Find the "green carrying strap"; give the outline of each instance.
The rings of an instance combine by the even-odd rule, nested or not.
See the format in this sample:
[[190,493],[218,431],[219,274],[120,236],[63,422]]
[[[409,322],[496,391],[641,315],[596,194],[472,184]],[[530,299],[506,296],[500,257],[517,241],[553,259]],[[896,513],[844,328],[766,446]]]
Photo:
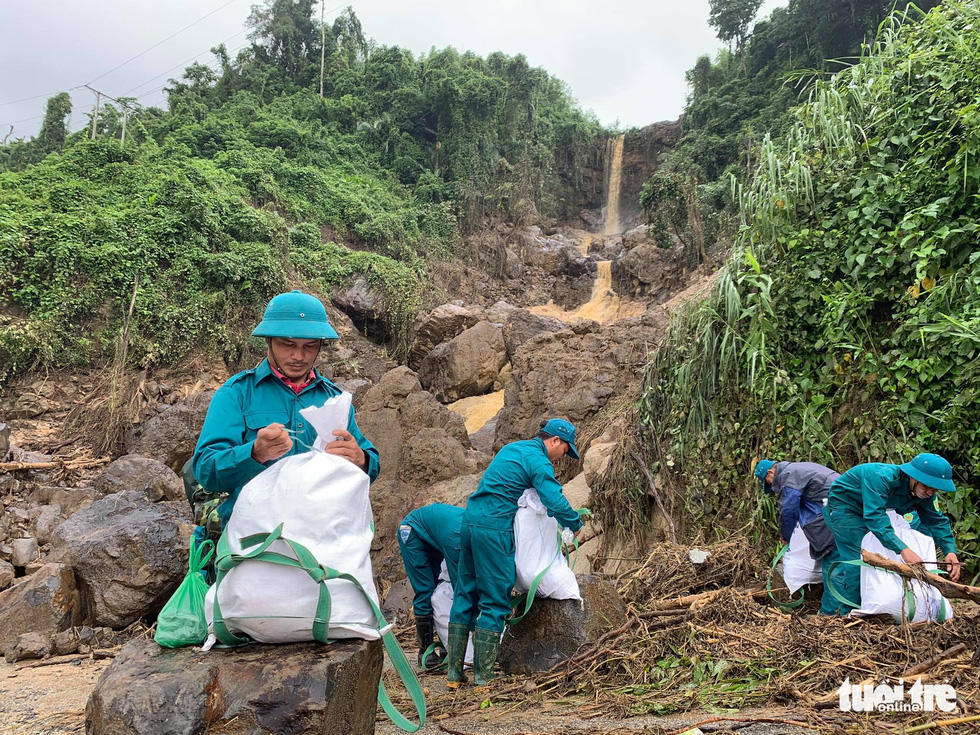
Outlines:
[[[513,598],[511,605],[512,609],[511,615],[506,619],[505,624],[511,626],[515,625],[525,618],[532,606],[538,586],[560,555],[562,546],[561,529],[557,534],[558,540],[557,549],[555,555],[546,567],[533,578],[527,592],[520,594]],[[582,508],[576,511],[581,518],[592,514],[588,508]],[[578,548],[578,540],[575,538],[575,552]],[[523,611],[518,614],[517,610],[523,606]],[[573,566],[574,562],[568,565]]]
[[[891,574],[895,573],[869,564],[859,559],[835,561],[828,568],[827,579],[827,584],[832,597],[839,602],[853,609],[859,608],[860,604],[848,599],[841,594],[833,583],[833,573],[836,568],[842,565],[861,567],[866,567]],[[916,609],[915,597],[910,586],[903,578],[904,598],[902,614],[905,621],[911,621],[915,619]],[[944,622],[948,619],[947,610],[947,604],[943,598],[937,618],[937,622]],[[935,574],[946,574],[946,570],[931,570]]]
[[[441,649],[447,657],[449,652],[446,648],[440,641],[436,640],[426,648],[421,657],[423,664],[428,658],[428,657]],[[442,663],[429,667],[424,667],[424,671],[440,671],[448,669],[448,660],[444,659]]]
[[771,564],[767,577],[766,591],[770,600],[782,610],[786,611],[794,609],[800,606],[804,603],[805,593],[802,589],[799,590],[800,594],[799,598],[786,602],[780,601],[773,595],[772,588],[772,578],[777,565],[789,549],[789,544],[785,544],[776,554]]
[[195,539],[191,535],[189,553],[188,574],[200,573],[210,560],[215,552],[214,542],[210,540],[206,540],[199,544],[195,543]]
[[[283,527],[281,523],[272,533],[256,534],[241,539],[242,548],[257,547],[248,553],[233,554],[225,533],[219,538],[217,567],[218,571],[213,606],[213,630],[218,641],[227,646],[245,645],[251,641],[248,637],[236,635],[229,630],[220,611],[218,589],[222,581],[229,571],[245,561],[260,561],[304,570],[319,586],[319,596],[312,629],[313,639],[321,643],[327,643],[331,607],[330,592],[325,582],[334,579],[342,579],[351,583],[360,591],[371,607],[387,654],[408,692],[419,719],[418,724],[408,720],[391,702],[383,681],[379,681],[378,701],[393,723],[403,731],[416,732],[424,725],[426,716],[426,703],[421,685],[378,606],[355,577],[332,568],[319,565],[311,552],[302,545],[281,536]],[[281,540],[288,544],[296,558],[268,551],[269,546],[276,540]]]

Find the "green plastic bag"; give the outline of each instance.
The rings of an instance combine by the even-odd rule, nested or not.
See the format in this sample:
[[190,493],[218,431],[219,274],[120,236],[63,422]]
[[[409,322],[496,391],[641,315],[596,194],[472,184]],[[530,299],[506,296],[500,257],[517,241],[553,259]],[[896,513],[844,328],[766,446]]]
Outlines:
[[158,616],[155,640],[159,645],[169,648],[176,648],[194,645],[201,645],[207,636],[208,632],[204,606],[208,588],[201,570],[207,564],[214,552],[214,544],[209,539],[198,545],[192,535],[190,540],[189,571],[185,578]]

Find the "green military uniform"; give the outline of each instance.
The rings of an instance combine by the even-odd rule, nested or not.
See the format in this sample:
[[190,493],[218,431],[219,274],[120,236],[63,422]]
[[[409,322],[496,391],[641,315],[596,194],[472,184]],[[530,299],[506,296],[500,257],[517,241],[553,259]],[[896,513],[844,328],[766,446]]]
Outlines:
[[[919,521],[919,531],[932,537],[944,554],[957,553],[949,519],[938,510],[935,497],[917,498],[910,492],[908,476],[938,490],[952,491],[951,471],[947,462],[937,455],[925,454],[904,465],[873,463],[859,465],[845,472],[831,486],[824,516],[833,533],[837,548],[826,561],[829,565],[836,561],[861,560],[861,543],[866,533],[872,532],[886,548],[899,555],[908,546],[896,535],[886,514],[887,509],[901,514],[915,513]],[[859,566],[840,565],[832,572],[831,581],[841,596],[860,605],[861,595]],[[845,614],[854,608],[835,599],[826,583],[821,608],[823,614]],[[940,473],[934,477],[923,473],[923,468]],[[931,461],[937,468],[931,468],[924,464]]]
[[[242,487],[274,462],[262,464],[251,457],[252,445],[259,430],[273,423],[281,424],[294,434],[292,448],[283,456],[290,456],[307,451],[316,441],[316,432],[298,412],[304,408],[322,405],[343,391],[317,372],[315,379],[298,394],[282,382],[273,372],[266,358],[254,369],[246,370],[230,378],[215,394],[210,405],[193,459],[194,475],[207,492],[214,494],[227,493],[228,497],[216,508],[222,527],[227,523]],[[379,455],[375,447],[359,430],[351,406],[347,428],[367,457],[367,473],[373,483],[379,472]]]

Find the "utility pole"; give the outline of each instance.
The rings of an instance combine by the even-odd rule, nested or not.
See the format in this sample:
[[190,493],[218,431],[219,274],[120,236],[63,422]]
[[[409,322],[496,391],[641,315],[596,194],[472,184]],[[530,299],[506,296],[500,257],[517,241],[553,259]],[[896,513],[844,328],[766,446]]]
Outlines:
[[123,105],[123,110],[124,118],[122,131],[121,138],[121,147],[124,147],[125,144],[126,130],[128,120],[128,116],[129,108]]
[[93,140],[95,139],[100,108],[102,93],[86,85],[85,86],[96,94],[96,102],[94,110],[92,126],[90,139]]
[[325,12],[324,8],[325,4],[325,0],[321,0],[321,58],[320,81],[320,93],[321,99],[324,95],[324,79],[325,57],[325,23],[324,25]]

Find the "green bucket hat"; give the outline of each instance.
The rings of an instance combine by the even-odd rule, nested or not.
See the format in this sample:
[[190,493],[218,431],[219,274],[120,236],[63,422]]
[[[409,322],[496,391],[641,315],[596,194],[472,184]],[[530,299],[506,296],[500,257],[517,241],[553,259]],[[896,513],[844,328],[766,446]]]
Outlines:
[[935,490],[945,492],[955,492],[955,486],[952,480],[952,469],[950,463],[941,456],[931,453],[921,453],[908,462],[901,465],[900,469],[911,478],[918,481]]
[[297,290],[274,296],[267,305],[262,322],[252,331],[252,335],[258,337],[277,337],[283,339],[310,339],[333,340],[338,339],[338,334],[329,323],[324,305],[315,297]]

